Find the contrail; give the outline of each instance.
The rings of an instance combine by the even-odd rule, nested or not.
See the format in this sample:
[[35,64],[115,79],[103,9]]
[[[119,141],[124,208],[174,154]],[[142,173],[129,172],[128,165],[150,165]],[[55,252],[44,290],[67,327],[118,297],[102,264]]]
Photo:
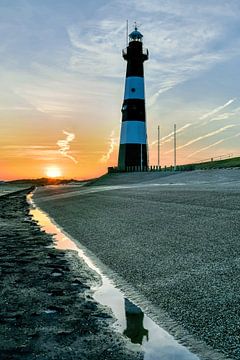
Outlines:
[[148,106],[150,107],[154,105],[157,99],[162,92],[163,92],[161,88],[160,90],[156,92],[156,93],[152,95],[148,101]]
[[[171,140],[171,136],[172,138],[174,134],[174,132],[172,132],[170,133],[164,137],[161,138],[161,145]],[[178,129],[177,129],[176,133],[180,133],[181,132],[193,124],[191,123],[189,123],[187,124],[182,127]],[[149,145],[152,146],[158,143],[158,140],[154,141]]]
[[[192,123],[188,123],[182,127],[178,129],[177,128],[176,134],[183,132],[183,130],[184,130],[190,126],[192,125]],[[166,142],[167,139],[172,137],[174,135],[174,131],[173,131],[166,136],[161,139],[163,142],[163,143]]]
[[223,140],[220,140],[208,146],[202,148],[198,150],[187,156],[188,158],[194,156],[196,154],[208,149],[217,145],[225,141],[225,139],[221,139]]
[[[233,125],[228,125],[221,128],[212,132],[208,133],[204,135],[189,141],[185,144],[178,147],[177,146],[177,150],[180,149],[184,148],[194,143],[206,138],[213,136],[222,132],[228,129],[237,126],[232,124]],[[171,151],[166,152],[166,154],[170,153],[174,150],[169,150]]]
[[225,120],[234,115],[234,112],[227,112],[229,113],[225,112],[227,113],[219,114],[208,121],[210,122],[222,120]]
[[59,146],[59,150],[58,150],[62,156],[66,157],[70,159],[75,163],[79,163],[78,162],[74,157],[69,154],[70,147],[69,143],[74,140],[75,136],[75,134],[74,133],[70,133],[66,131],[63,130],[63,134],[67,135],[66,136],[66,139],[57,141],[57,145]]
[[202,148],[198,150],[187,156],[187,157],[191,157],[196,154],[208,149],[217,145],[224,142],[229,140],[240,136],[240,133],[238,133],[230,137],[228,137],[224,139],[218,141],[208,146]]
[[226,112],[222,114],[218,114],[218,115],[209,120],[209,122],[223,120],[229,119],[228,118],[238,114],[240,110],[240,107],[234,109],[230,112]]
[[223,105],[218,107],[207,113],[203,115],[198,119],[203,120],[217,113],[225,108],[231,104],[237,99],[235,98],[233,99],[231,99]]
[[109,148],[106,154],[102,156],[102,159],[101,157],[100,162],[106,163],[109,159],[114,150],[114,148],[116,144],[115,132],[113,131],[112,131],[109,138],[108,142],[109,144]]

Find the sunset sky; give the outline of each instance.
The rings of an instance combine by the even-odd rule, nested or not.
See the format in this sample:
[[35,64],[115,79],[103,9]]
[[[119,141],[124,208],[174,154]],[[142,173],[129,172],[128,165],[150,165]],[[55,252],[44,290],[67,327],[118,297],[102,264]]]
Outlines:
[[149,49],[150,57],[145,66],[146,105],[150,164],[154,165],[157,161],[157,127],[160,123],[162,140],[161,153],[161,165],[170,165],[173,161],[172,148],[173,144],[172,133],[174,122],[177,126],[177,160],[179,164],[197,161],[228,154],[240,155],[240,10],[240,0],[128,0],[105,1],[101,0],[0,0],[0,175],[0,179],[32,178],[45,176],[51,167],[59,168],[63,177],[81,179],[93,177],[105,173],[108,166],[117,165],[122,103],[126,63],[121,56],[121,51],[126,45],[125,27],[127,18],[131,29],[135,19],[140,25],[140,30],[144,36],[144,46]]

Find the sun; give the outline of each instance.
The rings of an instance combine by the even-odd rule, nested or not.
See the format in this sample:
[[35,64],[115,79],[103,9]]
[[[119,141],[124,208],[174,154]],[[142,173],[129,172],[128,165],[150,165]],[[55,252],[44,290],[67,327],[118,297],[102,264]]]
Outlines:
[[62,175],[61,169],[57,166],[50,166],[48,167],[47,167],[45,171],[48,178],[54,178],[61,177]]

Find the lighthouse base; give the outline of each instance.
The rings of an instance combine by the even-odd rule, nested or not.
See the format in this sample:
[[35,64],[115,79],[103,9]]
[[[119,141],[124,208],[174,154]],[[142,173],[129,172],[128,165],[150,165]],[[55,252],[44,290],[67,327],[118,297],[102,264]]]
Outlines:
[[148,167],[147,145],[145,144],[120,144],[119,152],[118,165],[118,169],[122,171],[126,171],[128,167]]

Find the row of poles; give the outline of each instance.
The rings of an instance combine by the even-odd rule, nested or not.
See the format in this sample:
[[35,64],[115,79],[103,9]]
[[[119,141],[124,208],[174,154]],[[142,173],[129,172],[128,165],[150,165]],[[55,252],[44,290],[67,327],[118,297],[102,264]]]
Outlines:
[[[173,147],[173,151],[174,157],[173,161],[174,165],[174,170],[176,170],[176,146],[177,142],[176,137],[176,124],[174,124],[174,132]],[[158,124],[158,161],[157,163],[159,168],[160,166],[160,127]]]

